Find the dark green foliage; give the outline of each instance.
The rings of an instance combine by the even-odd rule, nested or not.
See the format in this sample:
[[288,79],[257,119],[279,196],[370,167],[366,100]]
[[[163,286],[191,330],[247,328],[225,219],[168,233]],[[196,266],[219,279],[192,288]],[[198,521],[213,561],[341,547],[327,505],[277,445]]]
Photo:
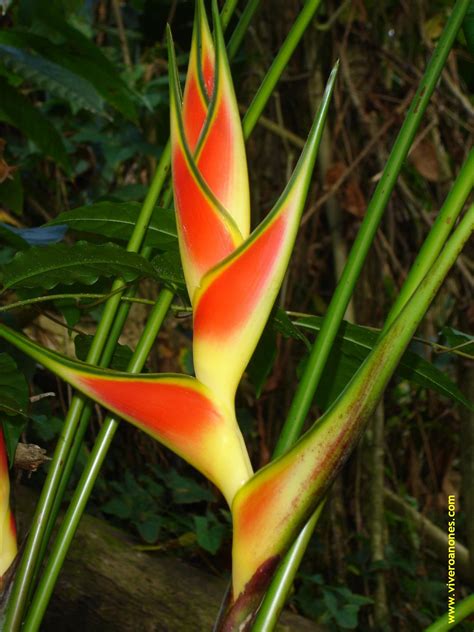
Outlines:
[[[332,350],[328,365],[316,395],[317,402],[323,409],[327,409],[343,390],[362,362],[370,352],[376,342],[378,333],[370,329],[345,322],[342,326]],[[396,372],[398,376],[411,381],[425,388],[430,388],[447,397],[469,408],[473,407],[453,381],[443,372],[433,364],[427,361],[420,355],[412,351],[407,351],[404,355]],[[319,331],[322,321],[320,317],[313,316],[299,319],[295,323],[304,328]]]
[[[137,202],[119,202],[104,201],[61,213],[55,219],[51,221],[50,225],[66,224],[75,231],[102,235],[109,238],[121,241],[128,241],[135,225],[142,205]],[[158,207],[154,209],[145,240],[146,245],[164,250],[178,251],[175,215],[173,209],[164,209]]]
[[28,387],[24,377],[17,369],[15,361],[6,353],[0,353],[0,411],[9,415],[19,415],[26,416],[28,407]]
[[7,353],[0,353],[0,419],[2,423],[6,446],[7,446],[8,458],[12,462],[19,437],[25,426],[27,420],[29,400],[29,392],[28,385],[24,376],[18,369],[14,360]]
[[57,244],[51,246],[32,248],[16,255],[12,261],[3,267],[2,272],[3,285],[5,289],[16,287],[51,289],[60,283],[67,284],[78,282],[91,285],[100,277],[119,276],[128,281],[132,280],[140,276],[158,277],[155,269],[150,263],[138,254],[127,252],[122,248],[112,243],[97,245],[85,242],[78,242],[72,246]]
[[[61,98],[70,103],[76,112],[80,107],[95,113],[104,113],[104,102],[92,84],[83,78],[73,73],[63,66],[53,62],[30,50],[28,37],[7,31],[0,34],[0,52],[3,63],[8,70],[22,78],[30,81],[37,87],[48,91],[52,96]],[[33,41],[37,43],[40,39],[34,38]]]
[[157,548],[167,549],[166,541],[178,539],[177,545],[182,546],[196,542],[203,549],[213,555],[217,552],[229,527],[222,522],[215,513],[209,510],[203,515],[195,515],[203,503],[213,502],[216,498],[208,489],[190,477],[184,476],[173,469],[164,472],[156,468],[148,474],[141,474],[135,478],[130,472],[126,472],[123,480],[104,484],[109,488],[106,494],[111,496],[104,504],[99,506],[100,511],[112,516],[122,524],[130,525],[135,529],[143,541],[148,544],[157,544]]
[[345,629],[360,629],[361,622],[359,618],[360,612],[363,607],[373,603],[372,599],[353,593],[345,587],[330,586],[320,574],[313,575],[302,575],[301,582],[296,592],[295,601],[306,615],[327,625],[330,630]]
[[181,292],[185,292],[185,281],[179,254],[177,251],[170,251],[158,255],[152,259],[152,263],[157,275],[165,284],[167,286],[174,290],[178,290]]
[[29,100],[7,83],[4,78],[0,77],[0,89],[2,96],[0,107],[0,120],[16,127],[35,144],[41,152],[52,158],[65,168],[69,170],[69,161],[63,141],[59,133],[44,114],[37,108],[33,106]]

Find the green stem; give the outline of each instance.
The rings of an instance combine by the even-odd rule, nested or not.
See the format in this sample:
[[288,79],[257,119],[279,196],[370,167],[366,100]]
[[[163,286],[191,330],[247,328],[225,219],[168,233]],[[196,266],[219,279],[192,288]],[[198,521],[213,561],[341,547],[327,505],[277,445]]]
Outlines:
[[[35,297],[14,302],[0,307],[0,313],[6,312],[23,307],[39,303],[59,300],[64,299],[102,299],[106,300],[111,296],[110,293],[106,294],[92,293],[78,293],[74,294],[62,293],[60,294],[54,294]],[[123,296],[121,300],[124,300]]]
[[244,136],[246,136],[251,133],[257,122],[281,75],[285,69],[293,52],[300,41],[320,4],[322,0],[308,0],[299,14],[266,75],[255,96],[250,105],[243,123]]
[[[65,293],[61,294],[45,295],[19,301],[0,307],[0,313],[11,311],[18,308],[34,304],[64,299],[99,299],[88,305],[78,305],[78,307],[86,310],[91,307],[103,302],[107,301],[111,294],[97,293]],[[127,303],[135,303],[144,305],[153,306],[156,301],[133,296],[121,295],[120,300]],[[191,311],[190,308],[176,304],[171,306],[172,311],[181,312]]]
[[448,613],[445,614],[425,629],[425,632],[445,632],[458,625],[461,621],[474,612],[474,593],[456,604],[453,619],[454,623],[450,623]]
[[[469,5],[469,0],[458,0],[446,25],[413,99],[403,125],[395,142],[379,182],[371,200],[346,264],[345,268],[330,304],[320,332],[310,354],[305,371],[299,384],[274,453],[274,459],[287,451],[299,437],[332,346],[369,249],[374,237],[387,203],[430,98],[440,75]],[[287,592],[280,590],[275,579],[268,590],[254,624],[253,632],[258,632],[275,624],[286,600]],[[286,556],[281,566],[285,568],[285,578],[294,577],[298,569],[297,558],[302,557],[307,545],[308,539],[306,529],[304,537],[300,534],[294,544],[292,557]],[[296,550],[301,552],[301,556],[296,556]],[[270,617],[267,623],[265,616]]]
[[474,147],[469,153],[467,158],[460,171],[457,178],[440,211],[410,270],[401,290],[386,319],[384,329],[389,327],[415,290],[427,272],[434,263],[448,236],[456,222],[457,218],[474,186]]
[[[93,404],[88,400],[82,412],[73,442],[66,460],[44,533],[32,583],[34,583],[45,554],[61,505],[66,490],[78,456],[87,428],[89,420],[93,410]],[[122,303],[119,308],[105,347],[98,366],[106,367],[109,366],[132,303]],[[148,259],[151,254],[151,248],[145,247],[142,251],[142,255]],[[131,287],[127,292],[129,298],[136,291],[136,287]]]
[[[4,627],[11,632],[17,632],[21,625],[22,616],[30,589],[32,578],[37,566],[41,544],[67,458],[87,399],[80,394],[76,394],[73,398],[61,432],[45,483],[42,490],[31,528],[19,566],[8,605]],[[128,252],[138,252],[142,243],[155,205],[169,169],[170,147],[168,143],[163,152],[127,247]],[[87,363],[98,364],[120,304],[121,292],[126,286],[123,280],[117,278],[112,285],[113,296],[107,301],[87,356]]]
[[310,354],[305,372],[299,385],[276,449],[277,456],[287,450],[299,436],[335,337],[361,271],[364,262],[381,220],[388,201],[422,118],[468,7],[469,0],[458,0],[423,76],[393,147],[380,180],[369,204],[365,216],[351,250],[344,270],[330,304],[319,336]]
[[[34,596],[24,626],[25,632],[38,630],[61,568],[87,502],[111,443],[119,424],[119,420],[112,415],[108,415],[103,424],[82,475],[60,528],[44,572]],[[164,319],[173,299],[173,293],[165,289],[161,293],[152,311],[127,369],[131,373],[139,373],[142,369]]]
[[229,58],[233,58],[237,52],[246,33],[249,25],[254,15],[260,4],[260,0],[249,0],[232,35],[227,47]]
[[[433,265],[392,324],[380,337],[377,344],[336,401],[292,449],[280,458],[279,466],[287,473],[298,462],[306,450],[314,450],[315,458],[325,464],[332,459],[336,468],[322,466],[324,474],[318,481],[320,495],[328,487],[337,475],[339,469],[371,417],[384,390],[420,322],[446,276],[474,229],[474,204],[469,209],[448,241]],[[277,621],[280,610],[279,606],[287,592],[275,585],[271,602],[263,605],[261,610],[266,616],[258,616],[252,627],[252,632],[259,632],[272,630]],[[308,543],[317,519],[314,515],[291,549],[291,555],[285,558],[289,563],[280,567],[279,572],[287,588],[291,586],[295,564],[301,559],[304,549],[300,544],[301,539]],[[305,511],[318,497],[318,489],[311,486],[315,470],[306,473],[307,479],[298,481],[301,496],[298,500],[292,503],[292,520],[300,521]],[[329,449],[333,456],[325,452],[325,440],[331,442],[333,437],[339,437],[340,441],[331,445]],[[287,539],[281,543],[282,551],[292,541]],[[259,485],[258,472],[252,480],[253,485]],[[291,527],[286,527],[287,538],[291,536]]]
[[272,583],[275,587],[272,599],[264,599],[258,613],[258,615],[251,632],[272,632],[277,624],[281,609],[285,603],[288,594],[294,582],[294,569],[298,569],[308,546],[315,527],[325,505],[325,498],[319,505],[299,534],[298,538],[289,550],[284,559],[284,563],[280,564],[273,578]]
[[221,12],[221,22],[223,33],[226,29],[235,10],[238,0],[226,0]]

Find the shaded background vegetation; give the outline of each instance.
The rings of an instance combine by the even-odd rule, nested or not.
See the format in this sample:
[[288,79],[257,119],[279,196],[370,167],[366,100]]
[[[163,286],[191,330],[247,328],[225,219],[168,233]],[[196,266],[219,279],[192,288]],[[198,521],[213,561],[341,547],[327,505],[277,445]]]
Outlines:
[[[7,97],[0,107],[0,178],[1,264],[6,264],[33,239],[72,245],[82,238],[95,245],[115,241],[123,246],[127,237],[71,228],[24,232],[56,219],[62,212],[99,201],[141,202],[168,135],[168,84],[164,32],[166,21],[171,23],[184,73],[192,28],[193,2],[156,0],[77,0],[41,2],[22,0],[10,4],[2,18],[0,81]],[[426,62],[450,10],[451,2],[354,0],[342,2],[326,1],[302,40],[248,145],[254,226],[274,203],[296,162],[331,65],[340,58],[341,71],[309,201],[279,306],[296,313],[324,314],[347,253]],[[291,606],[332,628],[418,630],[446,610],[446,551],[416,522],[421,514],[446,532],[448,494],[456,494],[458,507],[457,534],[460,542],[474,546],[473,418],[463,406],[407,380],[395,379],[370,429],[334,487],[294,590]],[[387,210],[346,319],[376,328],[380,325],[474,138],[474,64],[464,33],[460,34]],[[119,432],[90,505],[90,511],[131,531],[140,542],[191,560],[216,574],[229,570],[230,517],[221,497],[183,462],[138,431],[124,425]],[[244,379],[238,395],[239,415],[256,469],[268,462],[307,353],[304,340],[286,337],[269,326]],[[466,252],[459,260],[422,325],[416,350],[455,380],[467,397],[472,386],[472,343],[465,333],[472,328],[472,264]],[[4,314],[42,342],[83,358],[101,311],[101,300],[83,298],[30,305]],[[254,19],[233,66],[238,99],[244,113],[302,4],[299,0],[268,0]],[[18,435],[51,450],[71,395],[67,387],[12,352],[26,380],[18,386],[20,397],[30,397],[27,425],[23,416],[7,416],[11,446]],[[185,297],[177,295],[175,312],[161,332],[147,368],[153,371],[192,371],[191,332]],[[14,289],[3,293],[3,304],[49,293],[107,293],[111,281],[97,272],[87,279]],[[347,378],[348,365],[357,361],[347,349],[337,348],[320,388],[310,419],[324,409]],[[114,364],[123,369],[144,323],[149,305],[133,305]],[[79,473],[104,415],[97,406],[75,476]],[[141,280],[138,296],[152,301],[157,296],[156,281]],[[458,599],[474,580],[474,565],[466,562]],[[408,517],[400,513],[401,499],[419,513]],[[463,355],[444,352],[446,347],[461,344]],[[104,54],[100,59],[85,45],[89,40]],[[44,475],[40,469],[29,483],[39,486]],[[43,63],[44,59],[64,70],[61,76]],[[25,101],[39,114],[37,119],[26,109]],[[160,250],[172,254],[173,248],[161,243]],[[169,206],[169,191],[161,202]],[[15,31],[17,40],[4,35]],[[174,281],[178,272],[170,265]]]

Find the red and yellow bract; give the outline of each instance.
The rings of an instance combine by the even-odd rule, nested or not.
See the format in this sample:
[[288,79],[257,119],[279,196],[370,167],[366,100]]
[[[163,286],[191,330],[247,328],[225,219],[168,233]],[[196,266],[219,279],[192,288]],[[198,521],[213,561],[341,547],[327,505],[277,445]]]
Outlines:
[[3,432],[0,427],[0,588],[2,588],[2,578],[11,565],[17,554],[17,543],[16,528],[14,518],[10,508],[10,484],[7,455]]

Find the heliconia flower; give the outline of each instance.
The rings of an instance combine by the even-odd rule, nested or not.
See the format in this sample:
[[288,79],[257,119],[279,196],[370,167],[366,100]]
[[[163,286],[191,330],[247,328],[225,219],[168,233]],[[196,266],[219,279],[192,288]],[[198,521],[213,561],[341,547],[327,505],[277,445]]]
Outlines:
[[295,241],[299,222],[306,198],[317,153],[337,73],[337,65],[330,76],[323,98],[300,159],[287,186],[271,212],[255,231],[230,255],[205,275],[194,295],[194,322],[193,357],[196,376],[224,401],[232,402],[237,386],[258,342],[279,291]]
[[135,375],[102,369],[72,360],[60,354],[44,348],[18,333],[0,324],[0,335],[86,395],[155,438],[181,456],[199,470],[221,490],[230,505],[236,492],[253,473],[232,408],[227,408],[204,386],[192,377],[176,374],[153,374]]
[[10,508],[10,484],[7,455],[3,432],[0,427],[0,589],[3,588],[2,578],[10,567],[17,554],[17,541],[15,521]]
[[171,154],[174,195],[181,255],[189,296],[193,300],[195,290],[206,272],[231,253],[249,235],[250,217],[249,187],[244,142],[238,109],[227,59],[217,10],[214,4],[215,50],[214,65],[212,61],[214,50],[211,44],[204,7],[199,0],[196,7],[192,49],[183,102],[182,101],[177,69],[171,35],[168,30],[169,44],[171,132]]
[[[254,350],[279,290],[295,239],[336,76],[336,68],[332,73],[309,137],[294,173],[280,199],[264,221],[250,236],[246,236],[247,229],[224,209],[198,169],[200,156],[214,156],[214,171],[236,186],[232,166],[243,153],[242,172],[247,174],[241,129],[216,8],[214,4],[216,38],[215,74],[212,82],[212,63],[205,82],[195,75],[188,102],[192,103],[192,91],[200,88],[204,100],[206,90],[213,86],[207,116],[193,156],[189,147],[180,109],[180,92],[172,43],[170,38],[170,79],[173,180],[180,238],[180,249],[190,295],[194,304],[194,358],[196,378],[179,375],[131,375],[108,371],[80,363],[43,348],[4,326],[0,326],[0,334],[89,397],[145,431],[186,459],[219,487],[231,506],[236,491],[253,475],[248,454],[235,418],[234,395],[239,380]],[[191,74],[211,51],[210,45],[195,45],[191,60]],[[208,40],[208,31],[198,2],[198,17],[195,22],[194,40]],[[220,147],[220,134],[236,147],[229,150],[231,157],[220,162],[212,147]],[[230,166],[229,172],[222,172],[222,164]]]

